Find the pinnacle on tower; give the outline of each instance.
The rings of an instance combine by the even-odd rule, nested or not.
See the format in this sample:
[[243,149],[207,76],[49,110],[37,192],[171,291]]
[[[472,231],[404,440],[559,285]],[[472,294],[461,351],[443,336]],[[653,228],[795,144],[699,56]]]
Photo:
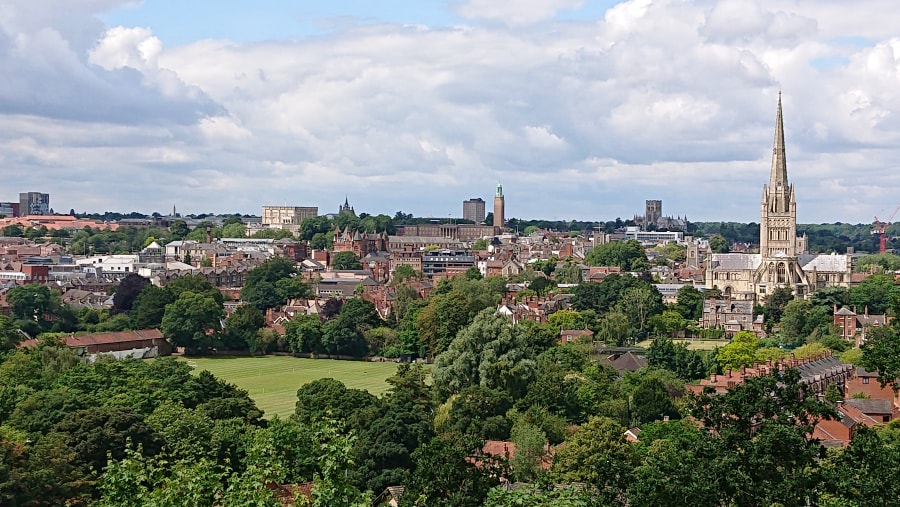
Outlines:
[[786,163],[784,134],[782,111],[782,103],[781,92],[779,91],[773,152],[770,180],[770,188],[774,189],[778,186],[788,186]]
[[496,190],[496,196],[501,197],[503,196],[502,189],[502,184],[498,182],[498,184]]

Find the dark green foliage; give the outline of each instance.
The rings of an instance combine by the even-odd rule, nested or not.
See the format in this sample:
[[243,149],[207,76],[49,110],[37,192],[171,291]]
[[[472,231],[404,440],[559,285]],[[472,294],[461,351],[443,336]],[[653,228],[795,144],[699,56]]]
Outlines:
[[697,380],[706,376],[708,372],[699,353],[688,348],[687,344],[683,343],[675,344],[669,337],[656,337],[652,342],[647,354],[647,365],[652,368],[660,368],[668,370],[674,373],[680,378],[686,381]]
[[900,465],[900,446],[895,442],[884,441],[871,427],[859,426],[849,447],[831,457],[822,464],[823,477],[822,488],[825,492],[822,496],[831,502],[821,505],[855,507],[886,507],[895,505],[900,495],[900,486],[894,474]]
[[594,266],[615,266],[619,267],[624,271],[641,271],[648,270],[650,266],[643,247],[636,240],[629,240],[625,241],[616,241],[596,246],[589,252],[585,258],[585,262],[589,265]]
[[703,294],[693,286],[689,285],[685,285],[677,292],[677,302],[674,309],[687,320],[696,321],[702,316],[703,306]]
[[891,275],[883,274],[876,274],[866,278],[858,285],[849,290],[849,304],[855,308],[858,313],[864,313],[867,309],[869,314],[883,314],[900,303],[900,287]]
[[896,328],[896,323],[889,326],[872,328],[868,331],[867,340],[861,347],[862,353],[861,364],[870,371],[878,371],[878,379],[882,386],[890,385],[896,391],[900,390],[900,333]]
[[366,391],[355,389],[349,389],[341,382],[331,378],[324,378],[306,384],[297,391],[298,400],[296,405],[295,416],[298,421],[305,424],[310,424],[330,420],[338,421],[345,427],[355,427],[358,423],[357,416],[359,412],[369,407],[376,405],[377,399]]
[[576,431],[556,453],[550,473],[555,482],[565,484],[576,482],[586,483],[605,504],[614,505],[619,503],[631,481],[636,461],[632,448],[626,441],[624,435],[625,427],[612,419],[605,417],[593,417]]
[[791,287],[777,287],[765,297],[764,312],[767,332],[771,332],[774,325],[780,322],[785,308],[790,301],[794,299],[793,293]]
[[629,288],[638,288],[651,289],[654,294],[654,299],[658,296],[659,307],[651,315],[662,311],[661,302],[661,297],[655,287],[649,282],[633,276],[613,273],[604,278],[602,282],[585,282],[580,284],[573,289],[571,303],[574,309],[579,311],[592,310],[599,314],[606,313],[615,307]]
[[225,328],[222,341],[225,348],[237,350],[251,350],[253,353],[258,351],[258,343],[257,336],[260,329],[265,326],[265,317],[255,306],[249,305],[244,305],[237,308],[225,321]]
[[160,330],[174,346],[183,347],[191,351],[204,350],[219,346],[221,333],[221,322],[224,317],[224,312],[221,301],[217,302],[209,293],[196,293],[189,291],[184,291],[174,302],[167,305],[165,314],[160,325]]
[[728,240],[724,237],[720,235],[716,234],[709,238],[709,245],[711,250],[715,253],[726,253],[730,251],[730,244]]
[[121,313],[131,311],[134,302],[143,290],[150,284],[149,280],[135,273],[130,273],[119,283],[113,296],[113,306],[112,313]]
[[452,405],[450,409],[450,424],[447,431],[479,438],[483,440],[507,440],[512,423],[506,416],[507,411],[512,407],[512,401],[506,393],[480,386],[472,386],[464,389],[452,399]]
[[348,251],[335,253],[332,259],[332,268],[335,270],[356,270],[363,269],[359,258],[354,252]]
[[480,468],[468,459],[482,444],[478,441],[453,435],[439,435],[426,444],[418,448],[412,455],[413,466],[404,483],[405,490],[399,504],[404,507],[411,507],[423,505],[442,507],[478,507],[482,506],[491,488],[499,482],[496,468],[489,458],[483,458]]
[[[217,463],[224,464],[226,456],[232,465],[243,467],[246,446],[241,443],[227,443],[222,439],[230,433],[222,429],[211,429],[209,415],[226,418],[241,425],[232,435],[246,435],[250,424],[259,424],[260,413],[246,393],[204,372],[195,377],[185,363],[161,357],[151,362],[102,359],[92,364],[81,363],[71,351],[47,345],[0,357],[0,392],[3,398],[0,431],[0,499],[4,505],[80,505],[95,493],[96,479],[106,465],[108,457],[127,460],[126,445],[139,445],[149,457],[165,446],[168,451],[195,459],[200,455],[220,458]],[[181,424],[181,431],[192,430],[180,440],[172,425]]]
[[152,428],[145,423],[142,416],[127,408],[108,406],[87,408],[69,413],[50,431],[65,435],[67,443],[75,452],[75,462],[87,474],[91,469],[100,470],[106,465],[107,458],[122,459],[125,455],[125,447],[128,442],[142,447],[146,454],[152,456],[159,450],[160,444]]
[[172,291],[152,285],[147,285],[137,297],[133,303],[130,315],[133,329],[149,329],[159,327],[165,314],[166,305],[174,302],[176,298]]
[[632,412],[632,417],[639,424],[660,420],[665,418],[678,419],[679,415],[667,385],[657,378],[648,377],[641,380],[638,385],[631,394]]
[[323,342],[324,326],[318,316],[312,315],[298,315],[285,325],[285,335],[291,350],[296,353],[325,353]]
[[[712,395],[705,393],[692,400],[691,407],[693,414],[714,437],[714,444],[726,471],[720,493],[736,505],[769,505],[776,502],[786,505],[805,505],[806,497],[814,488],[816,479],[810,473],[821,454],[821,449],[817,441],[808,439],[817,420],[836,416],[832,408],[812,395],[808,386],[799,383],[799,373],[795,370],[787,370],[778,374],[750,378],[723,395]],[[746,488],[748,483],[755,487]]]
[[47,331],[52,329],[63,308],[59,293],[52,290],[46,285],[32,284],[14,287],[6,293],[6,299],[9,306],[10,314],[18,319],[36,322],[41,330]]
[[281,306],[290,298],[305,297],[309,292],[308,287],[301,281],[297,277],[296,263],[292,260],[281,257],[273,257],[248,272],[241,293],[241,298],[247,303],[255,306],[263,312],[270,308]]

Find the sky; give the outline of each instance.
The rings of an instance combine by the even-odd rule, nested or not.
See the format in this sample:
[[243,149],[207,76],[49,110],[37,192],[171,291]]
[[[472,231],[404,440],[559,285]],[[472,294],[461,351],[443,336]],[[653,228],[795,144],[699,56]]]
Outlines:
[[320,213],[336,212],[346,197],[358,212],[461,217],[463,200],[481,196],[490,206],[497,184],[502,182],[508,218],[606,221],[643,213],[645,199],[663,199],[663,215],[686,216],[692,221],[758,221],[762,185],[768,181],[778,94],[782,91],[789,180],[796,186],[799,223],[866,222],[889,216],[900,203],[900,12],[894,0],[441,0],[332,0],[327,2],[208,0],[3,0],[0,13],[0,201],[15,201],[20,191],[45,191],[55,211],[115,211],[260,214],[262,205],[318,206]]

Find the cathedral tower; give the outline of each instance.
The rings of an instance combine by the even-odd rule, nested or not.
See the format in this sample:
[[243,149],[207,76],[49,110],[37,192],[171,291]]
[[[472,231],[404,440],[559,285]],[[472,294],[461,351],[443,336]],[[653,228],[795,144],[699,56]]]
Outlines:
[[779,93],[775,130],[773,152],[769,183],[763,186],[761,206],[760,237],[760,253],[762,262],[757,273],[757,280],[761,294],[781,286],[788,286],[792,288],[796,296],[805,296],[808,284],[797,258],[803,248],[798,249],[798,240],[796,232],[796,202],[793,185],[789,183],[787,175],[781,95]]

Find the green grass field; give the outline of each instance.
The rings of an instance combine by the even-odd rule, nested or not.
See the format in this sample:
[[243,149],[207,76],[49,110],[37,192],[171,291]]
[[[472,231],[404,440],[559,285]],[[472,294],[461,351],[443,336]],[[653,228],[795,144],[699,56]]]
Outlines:
[[[673,342],[677,344],[680,343],[686,343],[690,350],[711,350],[717,347],[722,347],[730,342],[727,340],[704,340],[696,339],[698,340],[684,339],[674,339]],[[636,345],[643,348],[649,348],[653,340],[645,340]]]
[[326,359],[308,359],[285,356],[264,356],[266,357],[181,358],[193,367],[196,374],[205,369],[217,376],[246,390],[268,419],[276,415],[286,417],[294,413],[297,389],[306,383],[322,378],[333,378],[342,382],[349,388],[364,389],[377,396],[388,390],[390,386],[384,381],[396,372],[397,363],[385,362],[342,361]]

